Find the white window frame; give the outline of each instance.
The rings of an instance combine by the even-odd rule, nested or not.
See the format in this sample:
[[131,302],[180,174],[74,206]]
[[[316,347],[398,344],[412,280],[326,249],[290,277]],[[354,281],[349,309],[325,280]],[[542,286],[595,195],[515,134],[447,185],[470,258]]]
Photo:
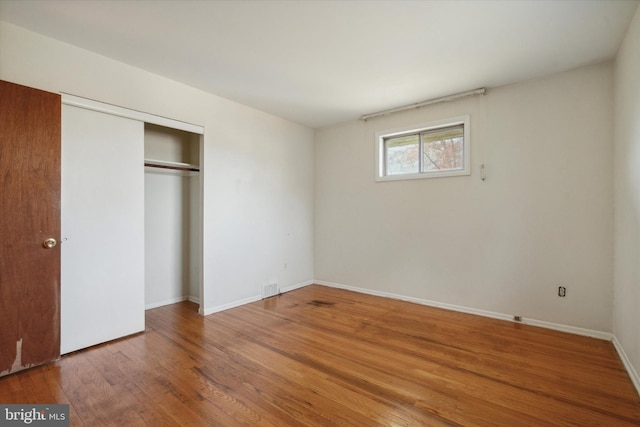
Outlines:
[[[470,158],[470,145],[471,141],[470,128],[470,115],[464,115],[457,117],[393,129],[376,132],[375,140],[376,164],[376,168],[375,181],[393,181],[413,179],[423,179],[471,175]],[[450,127],[463,125],[464,138],[463,145],[463,168],[455,170],[422,172],[391,175],[386,175],[385,143],[385,139],[391,137]]]

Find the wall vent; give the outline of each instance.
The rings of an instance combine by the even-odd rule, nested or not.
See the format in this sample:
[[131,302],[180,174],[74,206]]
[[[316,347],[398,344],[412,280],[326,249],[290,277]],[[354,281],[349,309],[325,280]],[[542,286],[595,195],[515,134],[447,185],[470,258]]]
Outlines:
[[265,298],[271,297],[276,295],[279,293],[278,288],[277,282],[276,282],[268,284],[264,285],[263,284],[262,293],[262,297]]

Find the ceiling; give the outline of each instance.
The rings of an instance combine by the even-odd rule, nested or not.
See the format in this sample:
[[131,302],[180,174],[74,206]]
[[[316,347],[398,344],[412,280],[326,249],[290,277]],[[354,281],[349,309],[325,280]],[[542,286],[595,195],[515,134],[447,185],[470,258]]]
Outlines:
[[322,127],[357,118],[364,114],[482,87],[492,87],[537,78],[554,73],[614,58],[638,4],[638,0],[577,0],[299,1],[246,0],[242,1],[56,0],[0,0],[0,19],[22,27],[313,128]]

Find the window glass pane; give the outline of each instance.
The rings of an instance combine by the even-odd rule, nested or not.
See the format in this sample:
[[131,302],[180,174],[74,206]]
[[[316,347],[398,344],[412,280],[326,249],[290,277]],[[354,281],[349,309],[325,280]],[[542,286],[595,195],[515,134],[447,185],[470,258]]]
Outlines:
[[413,179],[464,176],[471,174],[469,162],[470,154],[470,117],[466,115],[432,122],[408,126],[385,131],[376,132],[376,152],[375,156],[376,164],[376,181],[395,181]]
[[461,125],[440,129],[430,130],[421,134],[423,146],[423,161],[422,172],[427,172],[453,170],[459,170],[464,169],[464,127]]
[[413,133],[413,135],[393,137],[384,139],[385,149],[385,155],[386,175],[410,174],[419,172],[419,135]]

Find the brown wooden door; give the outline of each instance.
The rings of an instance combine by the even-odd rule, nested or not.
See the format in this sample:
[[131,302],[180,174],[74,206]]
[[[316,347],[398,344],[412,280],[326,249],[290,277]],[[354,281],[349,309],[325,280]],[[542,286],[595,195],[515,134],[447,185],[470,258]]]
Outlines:
[[59,95],[7,82],[0,80],[0,376],[57,359],[60,354],[60,247],[45,248],[43,243],[48,237],[60,241],[60,193],[61,99]]

